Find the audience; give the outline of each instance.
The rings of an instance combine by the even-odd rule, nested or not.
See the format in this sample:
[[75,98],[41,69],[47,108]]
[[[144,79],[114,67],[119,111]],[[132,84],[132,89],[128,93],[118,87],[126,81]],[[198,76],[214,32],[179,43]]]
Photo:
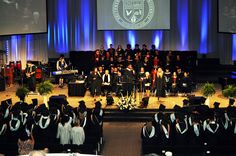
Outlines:
[[[68,105],[67,106],[68,102],[60,101],[63,104],[53,103],[55,104],[50,103],[49,109],[43,104],[39,105],[35,107],[34,103],[30,104],[24,105],[24,109],[20,104],[7,107],[5,104],[0,105],[0,153],[9,156],[29,154],[30,155],[37,155],[44,154],[40,151],[36,151],[32,152],[30,151],[36,150],[40,150],[54,152],[52,153],[66,151],[68,150],[65,148],[72,148],[68,145],[75,145],[73,151],[77,152],[82,150],[82,152],[93,152],[97,146],[99,142],[100,137],[102,137],[102,128],[103,112],[100,102],[95,104],[95,108],[91,110],[87,109],[84,101],[80,101],[79,107],[74,109]],[[92,128],[93,132],[90,132]],[[93,141],[89,141],[90,138]],[[8,113],[5,111],[8,110]]]
[[[236,128],[235,123],[236,111],[235,107],[230,106],[226,109],[219,109],[219,103],[215,103],[215,109],[210,109],[207,105],[203,105],[196,107],[182,108],[176,105],[174,108],[174,112],[170,113],[164,113],[165,105],[160,105],[159,111],[154,116],[152,121],[154,128],[150,128],[153,126],[150,124],[145,124],[142,129],[142,139],[143,149],[146,154],[156,152],[158,154],[163,150],[171,150],[175,152],[193,152],[198,153],[204,150],[208,150],[212,152],[216,152],[218,147],[228,147],[235,146],[236,138]],[[155,135],[151,136],[151,130],[155,128]]]

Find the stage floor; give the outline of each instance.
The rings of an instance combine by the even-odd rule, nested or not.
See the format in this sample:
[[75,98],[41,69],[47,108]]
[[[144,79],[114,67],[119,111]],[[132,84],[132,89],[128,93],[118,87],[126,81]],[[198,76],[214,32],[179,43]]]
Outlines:
[[[149,102],[147,108],[139,108],[140,104],[140,102],[142,99],[142,93],[137,93],[136,96],[136,108],[139,109],[158,109],[160,104],[164,104],[166,107],[166,109],[172,109],[176,104],[180,106],[184,106],[182,101],[188,97],[175,96],[162,98],[160,98],[159,102],[157,97],[150,97]],[[48,94],[48,98],[53,95],[57,95],[62,94],[66,95],[69,103],[72,107],[77,107],[78,105],[78,101],[83,100],[86,102],[86,106],[89,108],[93,108],[95,103],[94,98],[90,96],[90,92],[86,91],[85,97],[81,97],[73,96],[74,97],[68,96],[68,89],[66,85],[64,88],[60,88],[56,85],[54,85],[54,87],[53,91],[49,96]],[[220,85],[215,83],[216,89],[217,87],[216,94],[211,97],[210,100],[210,107],[213,108],[213,104],[215,101],[220,102],[220,107],[227,107],[228,105],[228,99],[224,97],[223,97]],[[20,87],[17,85],[10,85],[12,86],[6,88],[6,91],[0,92],[0,96],[1,100],[12,98],[13,104],[19,100],[17,96],[15,94],[17,87]],[[106,106],[106,97],[102,95],[101,99],[102,107],[108,109],[116,109],[118,108],[116,103],[118,102],[118,98],[114,96],[113,95],[114,100],[114,104],[111,106]],[[25,98],[27,103],[31,103],[31,99],[37,98],[39,102],[39,104],[43,103],[43,97],[39,95],[29,95]],[[197,87],[196,91],[192,93],[193,95],[197,96],[201,96],[200,87],[201,89],[201,84],[198,84]],[[98,100],[101,98],[97,97],[96,99]]]

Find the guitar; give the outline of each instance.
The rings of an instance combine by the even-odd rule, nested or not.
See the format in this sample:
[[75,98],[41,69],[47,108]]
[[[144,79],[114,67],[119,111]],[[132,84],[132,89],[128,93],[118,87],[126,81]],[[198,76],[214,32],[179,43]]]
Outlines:
[[28,72],[27,74],[26,72],[26,77],[29,78],[34,74],[36,73],[34,72]]

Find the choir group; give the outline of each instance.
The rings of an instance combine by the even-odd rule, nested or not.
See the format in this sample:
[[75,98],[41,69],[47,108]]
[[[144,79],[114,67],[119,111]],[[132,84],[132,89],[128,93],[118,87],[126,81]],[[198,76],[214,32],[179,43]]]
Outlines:
[[135,49],[131,49],[131,45],[129,43],[126,49],[123,49],[121,45],[118,45],[117,49],[114,49],[111,43],[109,49],[105,50],[103,46],[95,51],[94,58],[94,65],[95,67],[88,78],[88,82],[90,90],[92,96],[104,94],[111,92],[115,92],[117,96],[121,93],[126,95],[127,93],[130,94],[135,91],[144,92],[147,96],[154,95],[159,97],[168,95],[169,94],[173,94],[175,95],[180,92],[186,94],[191,92],[194,88],[194,84],[189,74],[190,70],[192,70],[190,64],[191,58],[184,58],[180,55],[176,53],[171,51],[167,52],[161,52],[156,49],[154,44],[149,51],[144,43],[141,50],[138,44],[135,45]]

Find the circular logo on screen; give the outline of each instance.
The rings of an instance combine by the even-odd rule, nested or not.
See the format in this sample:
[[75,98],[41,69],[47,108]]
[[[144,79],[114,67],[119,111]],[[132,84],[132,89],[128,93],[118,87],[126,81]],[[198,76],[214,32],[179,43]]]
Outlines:
[[155,8],[153,0],[115,0],[113,1],[112,12],[114,17],[118,24],[127,29],[138,29],[142,28],[146,26],[150,23],[154,16]]

